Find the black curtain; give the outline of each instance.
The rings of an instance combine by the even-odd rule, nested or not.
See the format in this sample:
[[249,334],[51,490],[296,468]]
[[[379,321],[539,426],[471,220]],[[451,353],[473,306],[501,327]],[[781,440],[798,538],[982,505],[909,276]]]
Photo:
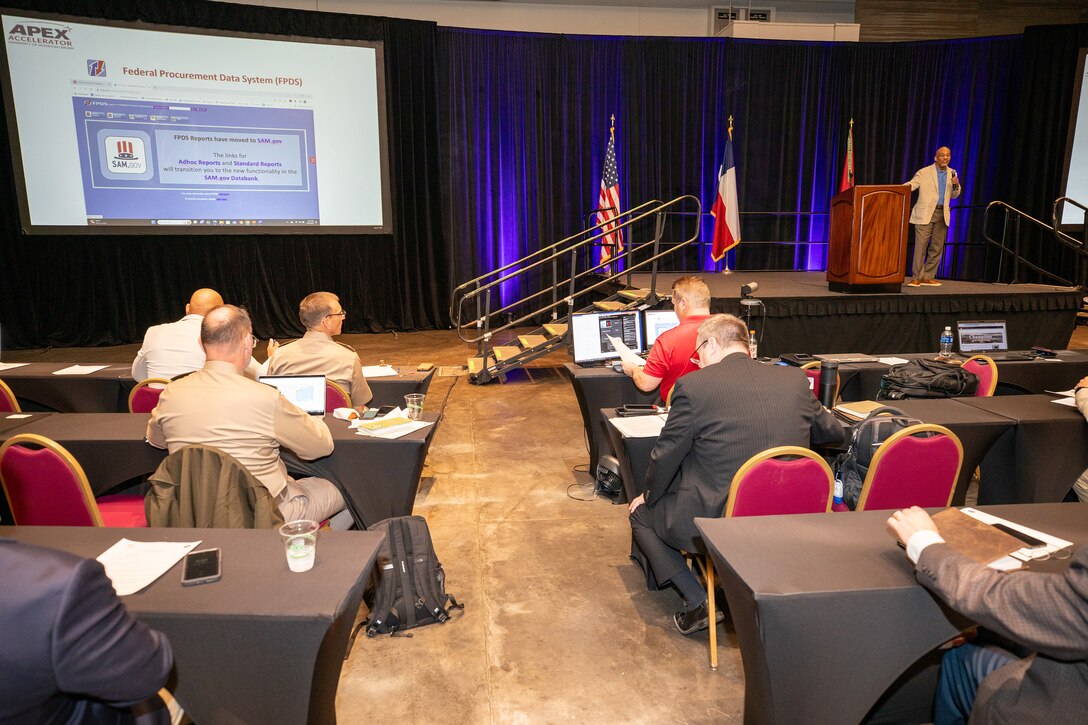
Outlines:
[[6,3],[10,6],[78,16],[269,34],[384,41],[394,229],[393,235],[148,236],[23,236],[20,230],[6,125],[0,132],[0,196],[5,219],[0,228],[0,315],[5,347],[95,345],[137,342],[148,325],[179,318],[190,293],[198,287],[213,286],[230,302],[244,304],[252,314],[258,336],[301,335],[296,305],[309,291],[326,290],[338,293],[348,313],[344,331],[357,332],[441,327],[448,324],[449,253],[440,222],[440,184],[435,77],[435,24],[352,15],[293,11],[194,0],[84,2],[55,0]]

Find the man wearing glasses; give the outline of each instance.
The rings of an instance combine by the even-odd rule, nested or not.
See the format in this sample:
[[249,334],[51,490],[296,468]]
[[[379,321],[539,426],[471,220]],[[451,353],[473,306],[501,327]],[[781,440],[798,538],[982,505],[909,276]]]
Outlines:
[[680,551],[699,552],[704,550],[693,518],[722,516],[733,476],[745,461],[765,449],[783,445],[838,444],[843,440],[842,424],[816,400],[801,369],[759,363],[749,357],[747,328],[739,318],[717,313],[698,325],[696,344],[698,370],[682,377],[675,383],[668,418],[652,452],[643,493],[631,502],[629,512],[634,536],[659,584],[671,583],[684,600],[684,607],[674,615],[675,626],[685,635],[707,628],[711,621],[705,589],[687,565]]
[[327,292],[314,292],[301,301],[299,311],[299,318],[306,329],[304,336],[296,342],[280,346],[270,343],[267,367],[269,375],[322,375],[341,386],[350,394],[352,405],[362,410],[373,396],[363,374],[360,358],[352,347],[333,341],[334,336],[340,334],[346,313],[335,294]]

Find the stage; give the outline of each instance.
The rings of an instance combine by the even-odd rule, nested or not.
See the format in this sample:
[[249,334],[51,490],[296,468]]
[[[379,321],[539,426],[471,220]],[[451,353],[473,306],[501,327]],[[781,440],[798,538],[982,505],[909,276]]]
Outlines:
[[[1080,295],[1075,288],[1030,284],[1011,285],[941,280],[941,287],[903,287],[900,293],[872,294],[848,294],[829,291],[824,271],[816,272],[736,272],[732,274],[702,273],[711,290],[711,312],[726,312],[744,317],[747,310],[751,311],[751,326],[762,339],[759,354],[856,352],[873,353],[910,353],[936,351],[941,330],[959,320],[1006,319],[1012,349],[1027,349],[1036,345],[1057,349],[1066,349],[1081,305]],[[754,281],[760,286],[753,297],[761,301],[763,306],[741,307],[740,287]],[[673,280],[686,273],[658,273],[656,284],[659,296],[669,294]],[[650,288],[651,274],[632,274],[632,287]]]

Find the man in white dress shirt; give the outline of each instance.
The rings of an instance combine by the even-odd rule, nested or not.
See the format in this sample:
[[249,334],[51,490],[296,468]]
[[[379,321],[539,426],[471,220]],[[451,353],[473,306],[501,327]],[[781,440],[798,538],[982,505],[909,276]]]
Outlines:
[[141,348],[132,364],[132,378],[138,382],[150,378],[171,379],[179,375],[201,369],[205,361],[205,354],[199,343],[201,323],[206,313],[212,308],[223,304],[223,299],[219,293],[209,287],[196,290],[185,308],[185,316],[177,321],[150,327],[146,332]]

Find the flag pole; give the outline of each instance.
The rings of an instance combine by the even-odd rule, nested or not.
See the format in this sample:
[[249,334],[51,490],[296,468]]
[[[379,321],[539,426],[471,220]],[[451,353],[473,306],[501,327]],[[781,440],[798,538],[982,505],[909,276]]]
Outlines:
[[[730,275],[734,272],[729,268],[728,253],[727,251],[723,258],[724,262],[724,266],[721,272],[722,275]],[[728,118],[728,126],[727,131],[729,140],[731,141],[733,129],[733,117],[731,114]]]

